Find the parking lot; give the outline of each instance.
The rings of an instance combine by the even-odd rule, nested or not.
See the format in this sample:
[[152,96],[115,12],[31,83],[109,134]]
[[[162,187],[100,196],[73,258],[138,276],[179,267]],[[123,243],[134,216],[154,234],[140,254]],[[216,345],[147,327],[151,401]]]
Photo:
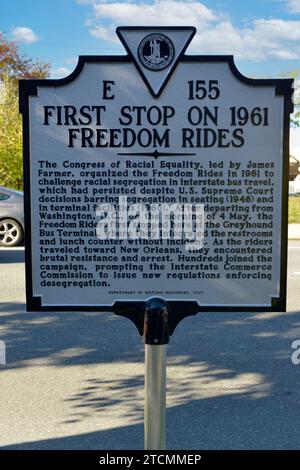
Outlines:
[[[107,313],[25,313],[25,305],[23,248],[11,249],[0,249],[0,264],[1,301],[0,340],[5,340],[7,351],[7,366],[0,366],[1,448],[20,449],[143,449],[143,346],[133,325],[126,319]],[[183,320],[168,345],[167,443],[168,449],[190,449],[299,448],[300,442],[299,375],[300,367],[292,363],[292,342],[300,337],[300,242],[292,241],[289,246],[288,313],[273,313],[253,314],[205,313]]]

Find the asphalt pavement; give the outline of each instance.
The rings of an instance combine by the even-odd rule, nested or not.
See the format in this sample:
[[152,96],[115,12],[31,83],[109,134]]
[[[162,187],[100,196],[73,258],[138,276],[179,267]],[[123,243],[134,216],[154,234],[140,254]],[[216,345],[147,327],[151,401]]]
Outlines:
[[[143,397],[144,349],[135,327],[127,320],[110,313],[25,313],[24,254],[22,249],[0,250],[0,339],[6,342],[7,365],[0,365],[0,412],[1,420],[0,449],[143,449]],[[203,313],[186,319],[179,325],[168,347],[167,434],[167,448],[173,449],[300,449],[300,366],[292,363],[292,342],[300,338],[300,239],[289,242],[288,313]]]

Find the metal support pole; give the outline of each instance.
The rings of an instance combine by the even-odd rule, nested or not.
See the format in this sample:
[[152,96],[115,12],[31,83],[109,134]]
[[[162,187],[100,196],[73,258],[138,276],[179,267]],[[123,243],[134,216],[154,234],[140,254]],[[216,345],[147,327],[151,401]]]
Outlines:
[[165,435],[166,421],[165,417],[166,411],[166,345],[146,345],[145,346],[145,424],[144,434],[145,440],[145,450],[164,450],[166,445],[166,439]]
[[162,299],[154,298],[149,300],[146,304],[144,323],[145,363],[145,413],[144,428],[145,450],[164,450],[166,445],[166,417],[166,346],[169,341],[168,320],[168,304]]

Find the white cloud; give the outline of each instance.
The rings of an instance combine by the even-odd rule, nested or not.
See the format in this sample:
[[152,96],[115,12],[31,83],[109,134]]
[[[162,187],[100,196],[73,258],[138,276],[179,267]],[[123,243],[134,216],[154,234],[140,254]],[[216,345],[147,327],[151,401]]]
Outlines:
[[78,61],[78,56],[74,56],[69,58],[68,58],[63,62],[67,65],[71,65],[73,66],[77,65]]
[[38,34],[34,33],[32,29],[27,27],[15,27],[12,32],[12,39],[17,42],[20,43],[30,44],[38,41],[39,39]]
[[300,1],[298,0],[287,0],[287,4],[288,10],[290,13],[300,13]]
[[72,71],[65,67],[61,67],[51,70],[51,78],[63,78],[69,75],[71,72]]
[[[118,42],[115,32],[116,26],[123,25],[129,26],[140,25],[187,25],[196,26],[198,32],[191,45],[189,51],[194,53],[205,54],[234,54],[238,59],[255,60],[275,59],[284,60],[295,60],[300,58],[300,21],[290,21],[279,19],[256,19],[242,27],[236,27],[227,15],[219,11],[213,11],[200,2],[193,0],[188,1],[180,0],[146,0],[141,4],[137,0],[127,1],[76,0],[82,3],[90,3],[94,17],[86,23],[92,36],[113,43]],[[290,8],[300,6],[300,0],[289,0]]]
[[169,0],[157,0],[152,3],[133,3],[129,2],[125,3],[118,2],[98,3],[93,6],[95,17],[99,19],[110,18],[116,22],[122,24],[132,24],[151,25],[155,24],[170,25],[181,23],[188,25],[192,25],[195,21],[197,24],[209,22],[218,19],[213,12],[201,3],[193,1],[189,2]]
[[[135,3],[127,2],[123,3],[119,2],[100,2],[97,0],[93,5],[93,10],[96,21],[86,23],[91,26],[90,32],[93,36],[109,42],[119,43],[115,33],[116,25],[153,25],[157,24],[162,25],[194,25],[196,22],[199,28],[203,27],[208,23],[217,20],[217,16],[209,9],[199,2],[192,1],[188,3],[184,1],[164,0],[157,0],[151,3]],[[104,19],[108,19],[113,22],[107,26],[102,24]],[[98,19],[101,24],[96,24]]]
[[103,40],[108,42],[115,43],[119,44],[119,40],[116,35],[115,31],[115,27],[112,25],[110,25],[106,27],[99,25],[100,26],[96,25],[92,27],[91,27],[90,31],[91,35],[95,37]]

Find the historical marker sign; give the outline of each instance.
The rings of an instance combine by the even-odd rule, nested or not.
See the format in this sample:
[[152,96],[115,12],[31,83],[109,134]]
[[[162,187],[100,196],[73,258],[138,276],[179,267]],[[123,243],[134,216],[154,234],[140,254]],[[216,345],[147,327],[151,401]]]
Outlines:
[[255,80],[244,77],[236,68],[232,56],[189,56],[184,53],[195,32],[192,27],[124,28],[116,32],[127,50],[128,56],[81,56],[75,70],[70,76],[60,80],[27,80],[20,83],[20,108],[23,115],[26,224],[26,262],[27,308],[31,310],[113,309],[115,302],[144,301],[153,295],[174,301],[195,301],[202,310],[285,310],[286,289],[287,209],[289,115],[292,110],[291,94],[292,80]]

